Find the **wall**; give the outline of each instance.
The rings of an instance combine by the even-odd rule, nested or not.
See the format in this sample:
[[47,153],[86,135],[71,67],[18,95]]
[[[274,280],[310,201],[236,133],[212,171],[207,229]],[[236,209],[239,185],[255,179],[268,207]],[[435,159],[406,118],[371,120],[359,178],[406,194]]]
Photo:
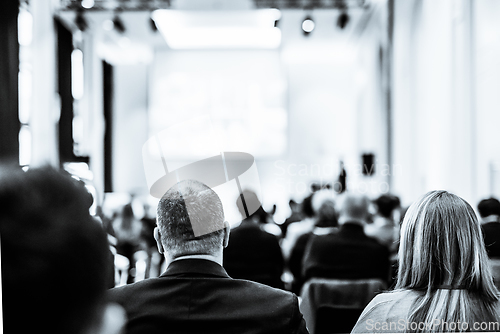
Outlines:
[[148,65],[142,64],[136,64],[132,65],[118,65],[114,67],[114,84],[113,91],[114,95],[113,104],[113,134],[112,143],[113,165],[112,174],[113,190],[116,192],[125,192],[139,194],[143,194],[147,190],[145,177],[142,162],[142,145],[147,141],[148,137],[147,91],[148,83],[147,77],[148,73]]
[[429,190],[444,189],[454,192],[467,200],[475,207],[481,199],[491,196],[500,197],[500,142],[496,136],[500,122],[499,104],[500,74],[499,58],[500,52],[499,22],[500,4],[493,0],[481,0],[439,1],[416,0],[412,1],[396,1],[394,49],[394,149],[395,162],[402,166],[402,173],[395,176],[395,188],[407,204]]
[[[352,13],[352,20],[346,31],[339,31],[335,25],[335,20],[338,13],[335,9],[312,12],[317,28],[306,38],[299,27],[306,13],[298,10],[286,10],[279,23],[283,38],[282,45],[279,51],[287,83],[288,138],[286,154],[257,160],[265,208],[269,209],[274,204],[278,204],[277,220],[283,220],[288,213],[288,199],[293,198],[299,201],[308,194],[310,183],[316,181],[335,182],[338,175],[339,158],[345,161],[350,187],[374,195],[387,190],[387,176],[384,172],[387,157],[386,146],[386,122],[381,95],[379,65],[378,59],[379,55],[380,35],[384,28],[379,22],[368,22],[367,28],[360,33],[358,23],[360,13]],[[141,146],[148,138],[147,109],[151,107],[147,79],[152,78],[158,69],[153,64],[147,65],[116,65],[115,70],[115,128],[113,162],[113,180],[116,191],[147,192],[140,151]],[[367,177],[361,174],[361,153],[375,152],[377,176]],[[154,63],[162,63],[162,54],[176,51],[159,48]],[[197,56],[198,52],[192,50],[191,61]]]
[[472,29],[471,2],[467,0],[455,1],[436,1],[417,0],[415,1],[395,1],[394,69],[393,85],[394,93],[394,141],[393,150],[395,163],[401,167],[401,173],[394,176],[395,192],[403,197],[403,202],[407,204],[429,190],[444,189],[454,192],[475,203],[477,197],[475,161],[477,152],[475,145],[476,132],[474,126],[476,116],[473,103],[474,96],[472,52],[473,48]]
[[477,175],[476,181],[477,193],[477,200],[492,196],[500,199],[500,140],[498,134],[500,119],[500,46],[500,22],[498,18],[500,14],[500,2],[492,0],[474,1],[474,29],[475,49],[474,57],[476,92],[475,96],[476,124],[475,130],[477,135],[476,143],[477,147],[476,164],[475,168]]

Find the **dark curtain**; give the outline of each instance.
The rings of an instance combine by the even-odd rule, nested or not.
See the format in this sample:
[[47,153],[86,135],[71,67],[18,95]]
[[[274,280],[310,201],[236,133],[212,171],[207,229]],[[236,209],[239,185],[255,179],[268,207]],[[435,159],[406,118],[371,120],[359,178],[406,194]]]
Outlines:
[[20,124],[18,116],[18,83],[19,61],[19,51],[17,21],[19,10],[19,0],[2,0],[0,3],[0,162],[11,162],[18,163],[19,155],[19,142],[18,137],[20,128]]

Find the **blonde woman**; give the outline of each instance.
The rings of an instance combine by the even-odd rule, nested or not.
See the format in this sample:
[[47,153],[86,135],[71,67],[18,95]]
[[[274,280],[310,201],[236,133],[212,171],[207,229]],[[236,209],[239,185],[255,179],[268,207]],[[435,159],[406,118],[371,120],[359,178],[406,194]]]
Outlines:
[[352,332],[357,333],[431,332],[500,331],[500,317],[499,292],[494,285],[478,221],[472,208],[464,199],[445,191],[434,191],[426,194],[409,208],[402,225],[399,255],[399,265],[397,283],[394,291],[377,295],[364,310]]

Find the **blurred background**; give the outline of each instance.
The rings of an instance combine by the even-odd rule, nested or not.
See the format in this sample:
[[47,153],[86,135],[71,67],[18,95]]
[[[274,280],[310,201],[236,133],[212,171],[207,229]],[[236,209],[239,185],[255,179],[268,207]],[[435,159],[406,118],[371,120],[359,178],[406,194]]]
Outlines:
[[[491,0],[78,0],[8,0],[0,3],[0,111],[0,161],[13,161],[26,168],[48,164],[62,166],[86,183],[95,200],[94,210],[103,210],[109,217],[126,203],[133,203],[136,215],[154,215],[155,199],[150,196],[142,161],[142,147],[150,137],[176,123],[207,113],[221,145],[215,151],[239,151],[253,154],[258,171],[264,210],[274,213],[274,221],[280,225],[290,214],[289,199],[301,202],[315,187],[343,185],[373,197],[386,193],[398,195],[404,207],[428,190],[445,188],[473,203],[490,196],[500,196],[500,110],[500,2]],[[215,149],[202,141],[191,149],[167,147],[169,159],[181,163]]]

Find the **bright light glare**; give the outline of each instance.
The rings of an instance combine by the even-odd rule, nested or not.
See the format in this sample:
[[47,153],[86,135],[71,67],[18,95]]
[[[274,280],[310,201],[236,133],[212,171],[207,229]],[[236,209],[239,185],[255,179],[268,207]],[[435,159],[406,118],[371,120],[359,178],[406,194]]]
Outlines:
[[170,47],[174,49],[221,48],[256,48],[271,49],[279,47],[281,40],[281,32],[279,28],[274,27],[274,22],[281,17],[281,12],[276,9],[262,9],[264,10],[240,11],[218,11],[202,12],[170,10],[158,10],[152,13],[152,17],[161,33]]
[[33,32],[33,17],[31,13],[24,7],[20,7],[18,19],[18,38],[19,44],[23,46],[27,46],[31,44]]
[[227,47],[234,48],[267,48],[271,49],[279,46],[281,39],[281,31],[277,28],[262,29],[242,28],[207,28],[203,29],[191,28],[185,28],[169,35],[165,38],[169,46],[174,49],[216,48],[223,48]]
[[83,58],[83,54],[81,50],[75,49],[72,53],[71,57],[72,77],[72,95],[74,99],[78,100],[82,98],[84,93],[84,73]]
[[311,19],[305,19],[302,24],[302,27],[303,31],[309,33],[313,31],[315,27],[315,24],[313,20]]
[[94,5],[94,0],[82,0],[81,4],[83,8],[89,9],[93,7]]
[[21,123],[25,124],[29,123],[31,107],[32,87],[32,75],[31,71],[25,69],[19,71],[18,77],[19,83],[19,119]]
[[23,125],[20,130],[19,135],[19,164],[22,165],[28,165],[30,164],[31,154],[31,144],[32,146],[31,137],[31,132],[29,126]]

